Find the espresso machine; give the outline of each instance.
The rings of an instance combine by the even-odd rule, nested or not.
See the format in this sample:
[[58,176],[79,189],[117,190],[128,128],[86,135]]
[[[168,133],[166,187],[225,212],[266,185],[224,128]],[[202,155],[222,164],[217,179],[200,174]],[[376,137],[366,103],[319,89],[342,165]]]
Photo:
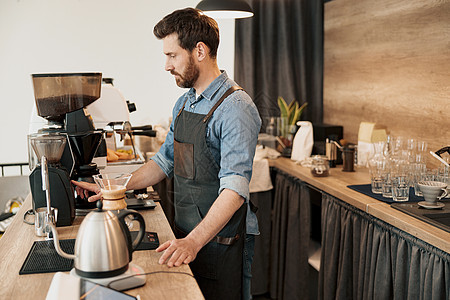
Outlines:
[[[58,167],[67,171],[69,180],[94,182],[92,176],[100,173],[97,166],[92,160],[103,138],[103,131],[95,129],[92,119],[85,107],[100,98],[102,73],[54,73],[50,74],[32,74],[32,78],[37,112],[38,116],[47,120],[47,124],[39,130],[37,134],[57,134],[64,137],[66,141],[59,163]],[[72,192],[71,199],[59,199],[57,195],[52,198],[52,204],[67,201],[74,201],[74,209],[86,209],[95,208],[95,203],[91,203]],[[33,197],[43,190],[41,186],[36,184],[39,180],[39,172],[33,172],[30,181]],[[50,175],[50,190],[54,189],[52,185],[52,178]],[[58,211],[58,222],[62,215]]]

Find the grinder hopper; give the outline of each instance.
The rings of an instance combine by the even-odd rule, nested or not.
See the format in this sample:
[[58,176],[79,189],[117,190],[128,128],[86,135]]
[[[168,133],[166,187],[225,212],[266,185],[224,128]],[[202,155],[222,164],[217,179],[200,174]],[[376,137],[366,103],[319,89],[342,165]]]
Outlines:
[[102,73],[53,73],[49,74],[32,74],[32,78],[37,111],[39,116],[51,121],[57,121],[62,122],[66,114],[80,109],[88,105],[96,100],[100,97]]
[[53,164],[58,163],[61,158],[66,142],[66,137],[62,135],[56,134],[34,134],[36,135],[31,135],[30,140],[31,145],[39,161],[43,155],[46,157],[49,164]]

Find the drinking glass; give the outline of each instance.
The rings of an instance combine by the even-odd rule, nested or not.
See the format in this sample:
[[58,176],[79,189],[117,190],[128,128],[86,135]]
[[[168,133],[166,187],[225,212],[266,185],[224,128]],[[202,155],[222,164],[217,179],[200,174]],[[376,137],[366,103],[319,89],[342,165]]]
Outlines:
[[399,202],[408,201],[409,199],[409,192],[410,188],[409,183],[409,179],[408,175],[404,174],[393,174],[392,177],[392,196],[393,200]]
[[382,196],[386,198],[392,198],[392,179],[390,170],[386,169],[388,170],[384,170],[381,175],[382,181]]
[[436,169],[426,169],[422,174],[422,180],[427,181],[437,181],[438,177],[438,170]]
[[413,138],[407,138],[406,141],[406,148],[409,150],[414,151],[416,149],[418,140],[417,140]]
[[399,136],[392,136],[391,139],[391,155],[397,156],[401,156],[403,155],[405,150],[407,150],[408,146],[407,145],[407,140],[405,137]]
[[[438,169],[437,180],[439,181],[447,184],[447,189],[450,193],[450,167],[444,166],[446,165],[441,165]],[[446,198],[450,198],[450,195],[447,195]]]
[[448,174],[438,174],[437,177],[437,181],[441,182],[446,183],[449,188],[450,184],[450,175]]
[[416,164],[412,164],[411,179],[411,185],[413,186],[415,195],[418,196],[422,196],[422,192],[421,192],[419,187],[418,186],[418,182],[422,180],[422,175],[425,171],[426,169],[426,165],[423,163],[414,163]]
[[415,163],[427,164],[426,163],[428,154],[425,152],[416,152],[415,155]]
[[382,181],[381,174],[383,170],[387,167],[387,163],[388,161],[384,155],[385,142],[379,142],[373,144],[373,152],[370,156],[368,160],[368,164],[370,172],[371,178],[371,188],[373,193],[378,194],[382,194]]
[[428,148],[428,146],[427,142],[418,140],[416,146],[417,144],[417,148],[416,148],[418,152],[426,152]]
[[437,171],[439,176],[443,176],[447,175],[446,176],[450,175],[450,167],[448,167],[442,164],[443,165],[439,166],[438,171]]
[[371,179],[371,189],[372,193],[378,194],[382,194],[382,173],[380,169],[375,169],[370,171]]

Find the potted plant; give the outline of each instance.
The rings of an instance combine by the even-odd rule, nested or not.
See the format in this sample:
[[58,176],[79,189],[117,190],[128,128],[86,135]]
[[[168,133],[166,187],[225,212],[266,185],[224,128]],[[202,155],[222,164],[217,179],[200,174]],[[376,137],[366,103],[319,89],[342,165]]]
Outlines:
[[299,120],[303,111],[307,105],[307,102],[306,102],[300,106],[298,102],[294,100],[288,105],[283,97],[279,96],[277,101],[280,111],[281,122],[279,130],[281,140],[286,148],[292,147],[292,141],[295,134],[297,130],[296,124]]

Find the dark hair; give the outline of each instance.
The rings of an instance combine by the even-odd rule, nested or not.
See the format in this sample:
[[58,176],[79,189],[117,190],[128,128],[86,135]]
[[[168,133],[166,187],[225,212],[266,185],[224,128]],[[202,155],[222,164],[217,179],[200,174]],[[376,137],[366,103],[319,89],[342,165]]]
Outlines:
[[198,42],[202,42],[206,44],[210,50],[210,56],[216,59],[219,42],[219,31],[217,22],[213,19],[203,14],[200,10],[192,8],[184,8],[186,9],[177,10],[173,12],[165,17],[155,25],[153,32],[158,39],[162,39],[173,33],[177,34],[180,45],[182,48],[191,52],[196,46]]

